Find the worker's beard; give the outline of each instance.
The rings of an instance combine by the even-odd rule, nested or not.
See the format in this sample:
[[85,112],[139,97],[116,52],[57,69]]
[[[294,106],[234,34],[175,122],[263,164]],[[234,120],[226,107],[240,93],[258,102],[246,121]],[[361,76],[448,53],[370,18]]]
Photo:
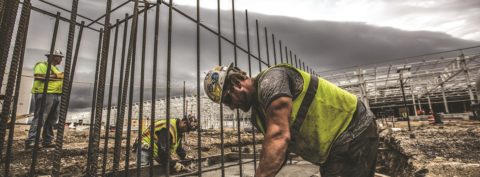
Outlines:
[[241,93],[241,98],[242,98],[239,102],[237,108],[238,108],[245,112],[248,112],[251,106],[251,101],[249,101],[247,94],[244,92]]

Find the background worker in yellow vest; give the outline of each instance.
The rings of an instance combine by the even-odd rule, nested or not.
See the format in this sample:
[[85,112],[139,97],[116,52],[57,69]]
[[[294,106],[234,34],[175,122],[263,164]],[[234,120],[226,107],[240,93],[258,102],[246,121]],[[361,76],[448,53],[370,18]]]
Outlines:
[[[31,93],[33,94],[35,107],[34,117],[31,124],[26,142],[25,148],[28,149],[32,148],[34,145],[35,137],[37,133],[37,127],[43,125],[42,142],[43,147],[53,147],[53,140],[54,138],[53,127],[56,123],[58,119],[58,115],[61,95],[62,93],[63,79],[64,75],[56,66],[60,64],[64,56],[62,52],[58,49],[54,51],[52,56],[46,55],[50,61],[51,65],[51,69],[46,96],[46,101],[43,110],[43,114],[41,115],[41,101],[43,97],[45,80],[45,76],[47,73],[48,61],[43,61],[37,62],[34,67],[34,82]],[[41,117],[43,121],[38,124],[38,119]]]
[[374,176],[378,138],[378,134],[373,115],[356,96],[319,77],[314,76],[289,65],[279,65],[269,68],[253,78],[248,77],[244,71],[231,65],[227,67],[218,66],[209,71],[205,77],[204,88],[209,98],[215,102],[224,104],[232,109],[240,109],[246,112],[251,109],[252,113],[252,122],[264,135],[260,161],[255,176],[260,177],[276,175],[284,163],[289,152],[295,153],[311,163],[319,165],[322,177],[335,176]]
[[[163,164],[167,158],[172,161],[170,164],[172,169],[173,169],[177,172],[187,170],[182,164],[176,162],[175,153],[179,158],[180,160],[184,160],[186,157],[186,152],[182,145],[183,133],[187,132],[194,131],[198,128],[197,119],[192,116],[186,117],[182,119],[170,119],[170,134],[169,132],[170,140],[170,155],[167,154],[167,141],[166,136],[168,132],[166,125],[166,119],[157,120],[154,125],[153,148],[153,159],[159,163],[159,164]],[[148,127],[142,131],[142,136],[139,144],[139,140],[137,139],[135,144],[136,150],[138,145],[142,146],[141,147],[141,165],[146,166],[150,164],[149,162],[151,151],[151,144],[152,136],[150,136],[150,127]]]

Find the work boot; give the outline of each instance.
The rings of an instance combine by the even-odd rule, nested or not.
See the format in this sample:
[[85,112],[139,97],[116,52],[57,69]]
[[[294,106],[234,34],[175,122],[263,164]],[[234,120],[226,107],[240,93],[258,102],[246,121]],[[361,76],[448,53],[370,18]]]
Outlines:
[[51,142],[47,142],[49,143],[42,143],[42,147],[47,148],[54,148],[55,146],[55,144]]
[[35,145],[35,142],[26,142],[25,149],[26,150],[32,149]]

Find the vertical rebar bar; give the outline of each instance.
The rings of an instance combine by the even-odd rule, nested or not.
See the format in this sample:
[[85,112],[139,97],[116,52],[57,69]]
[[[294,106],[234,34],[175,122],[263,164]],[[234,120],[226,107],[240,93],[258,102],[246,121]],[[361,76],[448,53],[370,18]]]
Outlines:
[[[226,176],[225,175],[224,162],[225,162],[224,155],[225,155],[224,148],[224,128],[223,121],[224,123],[223,110],[223,103],[220,103],[220,126],[221,150],[221,173],[222,177]],[[217,12],[218,38],[218,61],[220,66],[222,65],[222,61],[221,36],[222,36],[221,29],[221,13],[220,15],[221,6],[220,4],[221,0],[217,0]]]
[[256,28],[257,45],[258,60],[259,66],[259,71],[263,70],[262,69],[261,51],[260,44],[260,40],[259,31],[258,20],[255,20]]
[[[111,67],[110,80],[109,87],[109,91],[107,107],[107,114],[105,127],[104,144],[102,160],[103,160],[102,165],[102,177],[105,176],[107,161],[108,148],[109,134],[110,128],[111,110],[112,104],[113,88],[113,84],[115,69],[116,58],[117,50],[118,32],[119,28],[118,25],[115,29],[114,40],[112,58]],[[116,24],[119,24],[119,20],[117,18]]]
[[288,48],[286,45],[284,48],[285,52],[285,56],[286,62],[287,63],[291,65],[293,63],[289,62],[288,53]]
[[280,41],[279,39],[279,49],[280,49],[279,53],[281,61],[281,65],[282,64],[284,63],[283,58],[282,43],[281,39]]
[[183,81],[183,91],[182,110],[183,117],[186,118],[187,114],[186,109],[186,83],[187,82]]
[[[19,1],[15,0],[13,1],[8,1],[4,2],[4,11],[1,18],[0,31],[0,72],[2,75],[0,79],[0,91],[3,84],[4,75],[6,67],[8,58],[11,41],[13,35],[13,31],[15,24]],[[3,155],[3,150],[5,138],[6,130],[7,118],[0,115],[0,160]]]
[[247,53],[248,53],[247,55],[248,61],[249,77],[251,77],[251,59],[250,42],[249,24],[248,15],[248,10],[245,10],[246,26],[246,32],[247,36],[246,34],[247,40]]
[[[168,22],[168,34],[167,55],[167,76],[166,80],[167,84],[166,91],[166,126],[167,132],[171,132],[170,131],[170,101],[171,79],[171,63],[172,41],[172,25],[173,21],[172,14],[173,0],[169,0]],[[168,177],[170,174],[170,161],[169,156],[171,152],[170,151],[170,143],[167,143],[166,163],[165,167],[166,175]],[[168,133],[166,135],[166,142],[170,142],[170,134]]]
[[98,162],[98,155],[100,136],[102,117],[103,106],[105,87],[105,83],[108,56],[109,52],[110,34],[111,29],[110,28],[110,15],[112,0],[107,0],[105,20],[104,26],[105,26],[104,36],[102,44],[102,55],[100,63],[100,70],[98,78],[98,82],[99,82],[97,90],[96,100],[96,104],[94,130],[89,136],[93,136],[92,150],[92,154],[89,154],[87,164],[87,174],[93,176],[97,175]]
[[[236,110],[237,124],[237,133],[238,143],[239,153],[238,151],[239,159],[239,170],[240,176],[243,176],[243,167],[241,161],[242,163],[242,150],[241,152],[242,144],[241,138],[240,123],[240,114],[238,109]],[[237,47],[236,28],[235,7],[235,0],[232,0],[232,15],[233,33],[233,40],[234,46],[233,44],[234,54],[234,60],[235,66],[238,66],[237,57]]]
[[264,27],[265,37],[266,50],[267,58],[267,64],[269,68],[270,66],[270,58],[269,53],[268,36],[267,29],[268,28]]
[[[77,41],[75,49],[75,53],[73,59],[72,65],[70,73],[71,73],[70,78],[69,84],[70,90],[70,94],[71,92],[71,88],[73,85],[74,76],[78,59],[79,49],[80,51],[81,40],[83,35],[83,31],[85,22],[83,21],[82,20],[77,38]],[[55,159],[55,161],[61,162],[61,154],[59,154],[60,159]],[[69,101],[70,97],[68,97],[67,106],[66,106],[68,109]],[[63,144],[59,146],[57,145],[59,149],[62,149]],[[54,168],[58,168],[60,167],[60,162],[57,167],[54,166]],[[60,175],[60,170],[58,170],[58,171]],[[57,137],[58,138],[59,138],[58,134]]]
[[200,95],[201,91],[200,89],[201,85],[200,80],[200,32],[200,0],[197,0],[196,8],[196,20],[197,18],[196,25],[196,41],[197,67],[197,97],[197,118],[198,122],[197,135],[197,144],[198,148],[197,151],[198,161],[197,165],[198,173],[198,177],[202,177],[202,167],[201,140],[201,121],[202,123],[201,114],[201,99]]
[[[126,45],[128,28],[128,14],[125,14],[124,28],[123,32],[122,47],[122,51],[120,71],[119,73],[120,77],[118,93],[117,108],[117,115],[115,125],[115,138],[113,158],[113,165],[112,169],[113,173],[113,176],[118,176],[119,164],[121,152],[121,145],[123,130],[124,120],[126,93],[127,95],[127,87],[129,78],[128,77],[130,70],[130,60],[128,55],[127,58],[127,62],[125,67]],[[133,35],[131,35],[130,45],[132,41]],[[129,54],[130,52],[131,46],[129,46]],[[125,73],[123,72],[125,68]]]
[[[183,86],[182,105],[183,110],[182,111],[182,116],[183,118],[187,118],[188,117],[187,113],[187,109],[188,101],[186,101],[186,83],[187,82],[183,81]],[[186,138],[182,138],[184,144],[185,143],[186,145],[187,141],[186,143]],[[182,134],[183,137],[186,137],[186,133],[184,131]]]
[[[252,77],[251,60],[250,40],[249,26],[248,11],[249,10],[245,10],[246,23],[247,41],[247,51],[248,65],[248,69],[249,77]],[[257,160],[256,153],[256,140],[255,131],[255,127],[252,123],[251,126],[252,130],[253,146],[253,150],[254,156],[253,154],[254,160],[254,170],[255,172],[256,164],[256,158]]]
[[131,143],[132,116],[134,116],[133,109],[133,102],[135,79],[135,71],[136,55],[136,51],[138,24],[138,17],[139,13],[138,8],[138,0],[135,0],[132,27],[133,42],[131,42],[131,53],[129,50],[129,54],[131,58],[131,68],[130,77],[129,75],[131,82],[130,80],[129,87],[129,97],[127,121],[127,129],[125,157],[125,176],[129,176],[129,174],[130,150],[131,146],[130,141]]
[[235,0],[232,0],[232,18],[233,34],[233,41],[234,57],[234,63],[236,67],[238,65],[237,58],[237,45],[236,30],[236,26],[235,9]]
[[306,63],[302,62],[304,72],[305,70],[306,72],[305,64]]
[[29,176],[32,177],[35,175],[35,169],[37,161],[38,151],[39,147],[40,133],[43,125],[43,121],[44,117],[43,116],[45,109],[47,92],[48,88],[48,84],[50,80],[51,64],[51,62],[55,48],[56,40],[57,36],[60,17],[60,12],[57,12],[55,22],[53,34],[47,64],[47,68],[44,80],[44,85],[40,107],[40,116],[38,116],[37,123],[37,129],[35,139],[35,144],[32,153],[32,160],[31,162]]
[[[93,129],[95,117],[95,111],[96,99],[95,95],[97,95],[98,81],[99,70],[101,57],[102,43],[103,35],[104,31],[101,27],[100,31],[98,44],[97,49],[97,59],[95,67],[96,68],[94,78],[95,78],[94,82],[92,98],[92,103],[89,126],[89,133],[88,152],[89,156],[92,152],[93,144],[92,146],[93,141],[93,137],[92,135],[94,130]],[[88,170],[88,165],[87,168]]]
[[[18,0],[10,1],[12,0],[8,1],[4,1],[4,7],[5,11],[3,13],[0,26],[0,39],[1,43],[0,50],[0,73],[4,74],[6,67],[11,41],[13,35],[13,31],[15,24],[17,13],[19,2]],[[0,145],[0,157],[2,154],[3,144],[5,132],[5,125],[2,121],[2,125],[0,127],[3,127]],[[0,83],[3,83],[3,77],[4,76],[0,77]],[[0,85],[0,90],[2,89],[1,88],[3,84]]]
[[[138,125],[137,140],[141,140],[143,128],[143,116],[144,98],[145,76],[145,67],[146,47],[147,33],[148,17],[147,10],[143,12],[144,17],[143,15],[144,23],[143,21],[142,47],[140,77],[140,93],[139,110]],[[142,150],[140,145],[137,145],[137,157],[136,166],[137,168],[136,173],[137,177],[141,177],[141,150]],[[149,7],[149,3],[145,1],[144,8],[146,9],[150,8]]]
[[[291,50],[289,51],[290,57],[290,62],[293,67],[294,64]],[[296,67],[296,62],[295,65]]]
[[[23,5],[19,23],[18,24],[17,34],[13,53],[12,57],[10,70],[5,97],[3,104],[2,113],[2,117],[5,121],[7,118],[3,115],[8,116],[9,113],[11,118],[9,126],[9,130],[5,160],[4,172],[4,176],[8,177],[10,172],[10,165],[13,158],[12,154],[13,138],[16,119],[16,114],[19,95],[19,92],[23,67],[25,48],[29,23],[31,9],[31,5],[30,0],[25,0]],[[6,106],[7,100],[11,100],[10,95],[13,95],[13,104],[11,113],[9,110],[10,106]],[[1,154],[0,157],[1,160]]]
[[301,70],[301,68],[297,60],[297,58],[296,54],[294,55],[295,63],[296,68],[300,68]]
[[222,33],[221,32],[221,9],[220,4],[221,0],[217,0],[217,22],[218,30],[217,28],[218,37],[217,35],[218,47],[218,58],[219,66],[223,65],[222,64],[222,59],[221,40]]
[[73,0],[69,27],[69,31],[68,35],[66,57],[65,62],[63,83],[61,100],[60,107],[58,125],[62,125],[57,127],[57,136],[55,140],[56,142],[54,157],[53,162],[52,176],[58,177],[60,173],[61,151],[63,146],[64,126],[67,114],[70,97],[73,74],[71,71],[71,63],[73,51],[73,46],[75,31],[75,23],[77,14],[78,6],[78,0]]
[[276,51],[275,40],[275,36],[272,32],[272,46],[273,50],[274,64],[277,65],[277,60]]
[[[153,62],[152,83],[151,110],[150,127],[150,135],[154,134],[155,117],[156,101],[156,84],[157,80],[158,54],[159,26],[160,6],[162,1],[161,0],[157,0],[155,15],[154,47],[153,54]],[[152,177],[154,174],[153,170],[154,171],[153,167],[154,159],[153,160],[154,149],[150,148],[149,153],[149,176]],[[154,141],[150,141],[150,147],[153,147],[154,147]]]

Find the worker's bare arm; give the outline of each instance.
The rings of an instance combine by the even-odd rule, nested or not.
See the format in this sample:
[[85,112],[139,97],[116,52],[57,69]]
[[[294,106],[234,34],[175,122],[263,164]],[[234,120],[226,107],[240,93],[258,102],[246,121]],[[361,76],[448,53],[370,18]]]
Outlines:
[[266,132],[264,137],[264,141],[262,147],[262,151],[259,166],[256,172],[256,177],[264,177],[275,176],[281,168],[283,163],[285,160],[285,156],[288,146],[290,140],[289,119],[291,113],[292,107],[292,99],[289,97],[280,97],[271,102],[271,103],[267,109],[266,114]]

